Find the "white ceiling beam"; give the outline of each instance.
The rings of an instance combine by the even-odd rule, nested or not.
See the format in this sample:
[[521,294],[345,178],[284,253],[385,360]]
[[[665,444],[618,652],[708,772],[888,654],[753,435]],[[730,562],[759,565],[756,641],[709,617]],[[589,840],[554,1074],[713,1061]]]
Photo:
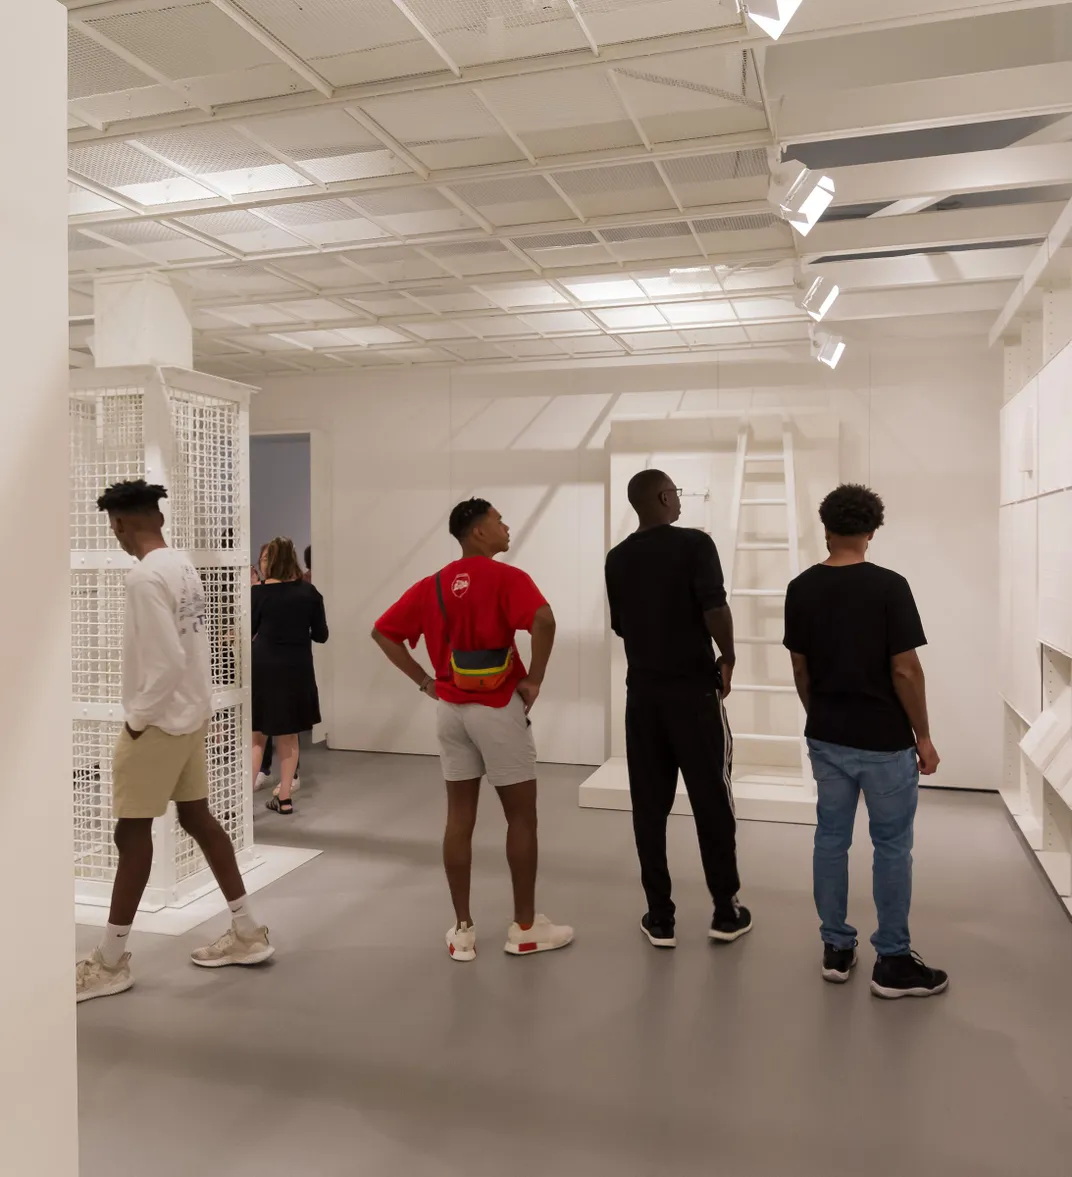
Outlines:
[[68,356],[69,367],[80,368],[92,368],[94,365],[94,359],[92,355],[79,351],[69,349]]
[[399,11],[440,58],[455,77],[461,78],[461,69],[424,23],[412,10],[404,0],[391,0]]
[[774,102],[772,108],[776,123],[775,136],[780,143],[800,143],[1050,114],[1072,112],[1072,69],[1067,62],[1009,69],[983,73],[838,91],[834,90],[798,95],[787,95]]
[[811,277],[820,274],[836,284],[845,292],[873,289],[906,288],[921,286],[945,286],[961,284],[1018,280],[1037,250],[1029,245],[1003,248],[968,250],[828,262],[806,271]]
[[1013,242],[1044,238],[1064,206],[1057,202],[1051,203],[962,209],[939,212],[923,212],[910,217],[820,222],[801,245],[802,257],[812,260],[827,255],[944,248],[955,245],[979,245],[991,242]]
[[599,57],[601,52],[600,47],[577,4],[576,0],[564,0],[575,20],[593,55]]
[[357,104],[343,105],[344,112],[378,140],[385,148],[423,180],[428,180],[431,174],[430,169],[415,155]]
[[901,318],[911,316],[929,316],[980,311],[992,311],[1001,307],[1008,296],[1013,283],[1007,281],[995,283],[971,284],[948,287],[930,287],[876,291],[843,292],[824,320],[824,324],[882,318]]
[[1028,299],[1036,289],[1044,288],[1048,280],[1058,279],[1067,282],[1068,274],[1058,272],[1062,267],[1067,271],[1066,259],[1063,251],[1072,239],[1072,201],[1068,201],[1047,237],[1034,254],[1022,278],[1012,292],[991,330],[989,339],[992,346],[1016,325]]
[[297,54],[257,22],[250,17],[231,0],[211,0],[211,3],[295,73],[302,78],[321,95],[326,98],[332,98],[335,92],[331,84],[320,74]]
[[942,199],[957,194],[1064,185],[1072,182],[1072,143],[1055,143],[1044,145],[1030,146],[857,165],[825,170],[835,182],[835,205],[851,205],[927,197]]
[[[146,207],[126,196],[102,185],[70,169],[68,169],[68,180],[72,183],[86,191],[117,204],[126,209],[135,216],[122,219],[129,221],[141,219],[146,211]],[[110,217],[100,221],[95,215],[93,221],[85,221],[86,225],[99,224],[104,225]],[[70,220],[71,227],[83,227]]]
[[[356,195],[363,192],[418,187],[425,183],[453,185],[488,179],[502,179],[533,175],[550,176],[555,172],[586,169],[642,161],[660,161],[765,148],[772,142],[769,133],[752,131],[658,145],[649,150],[639,146],[544,157],[538,162],[522,147],[531,162],[514,161],[431,171],[413,156],[422,173],[392,175],[329,183],[324,186],[332,196]],[[138,205],[138,219],[183,215],[227,209],[245,209],[323,199],[323,190],[302,188],[234,195],[229,201],[201,200],[150,207]],[[71,225],[102,223],[107,221],[136,219],[112,213],[77,214],[70,219]],[[386,136],[408,155],[412,154],[376,123],[379,136]],[[380,142],[391,151],[396,151],[381,137]]]

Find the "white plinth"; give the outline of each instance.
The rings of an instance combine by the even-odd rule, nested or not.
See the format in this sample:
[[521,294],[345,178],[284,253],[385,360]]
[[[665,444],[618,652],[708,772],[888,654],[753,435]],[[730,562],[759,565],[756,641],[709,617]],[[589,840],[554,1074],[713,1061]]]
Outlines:
[[[734,780],[733,790],[737,819],[813,825],[817,822],[812,782],[790,783],[787,778],[757,773],[745,774]],[[581,807],[631,811],[627,766],[624,757],[613,757],[598,769],[579,787],[579,803]],[[671,813],[690,816],[692,812],[683,783],[679,780],[677,793]]]
[[[136,922],[136,931],[168,935],[181,935],[227,910],[227,902],[213,880],[196,892],[181,906],[146,904],[139,906]],[[248,863],[243,863],[241,869],[247,892],[251,894],[278,880],[291,871],[319,856],[322,851],[269,845],[257,845]],[[108,914],[108,900],[75,902],[75,923],[99,927],[106,926]]]

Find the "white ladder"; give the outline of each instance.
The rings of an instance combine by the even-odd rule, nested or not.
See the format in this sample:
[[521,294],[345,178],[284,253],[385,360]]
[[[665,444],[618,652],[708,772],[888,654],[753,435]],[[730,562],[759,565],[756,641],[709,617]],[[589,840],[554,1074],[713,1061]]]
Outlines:
[[[734,599],[764,598],[785,600],[787,582],[800,574],[800,552],[792,422],[785,416],[781,423],[781,449],[758,452],[749,448],[752,440],[752,427],[748,421],[743,422],[738,433],[733,496],[731,502],[731,525],[733,545],[725,572],[727,595],[732,606]],[[745,589],[735,587],[739,554],[743,551],[779,551],[787,554],[788,575],[782,586]],[[742,511],[753,507],[785,507],[786,539],[767,542],[741,542]],[[798,743],[801,757],[801,778],[806,784],[810,778],[804,734],[805,715],[802,707],[797,706],[797,734],[753,732],[734,732],[734,740],[762,743]],[[770,497],[748,497],[748,477],[756,467],[766,467],[765,480],[768,484],[780,480],[771,473],[771,468],[780,468],[784,492]],[[793,686],[768,683],[734,683],[732,691],[775,695],[796,693]],[[735,645],[782,646],[781,637],[744,636],[735,636]]]

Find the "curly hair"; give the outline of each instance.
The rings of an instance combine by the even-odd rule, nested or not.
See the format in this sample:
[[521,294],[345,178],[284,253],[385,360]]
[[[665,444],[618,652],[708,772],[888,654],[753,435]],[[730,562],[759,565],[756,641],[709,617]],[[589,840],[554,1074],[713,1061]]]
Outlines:
[[868,487],[858,484],[845,483],[839,486],[825,497],[819,508],[820,519],[828,532],[834,535],[848,537],[871,534],[884,524],[884,505],[882,499]]
[[479,498],[472,498],[456,505],[450,513],[448,526],[451,536],[460,542],[464,539],[474,525],[487,515],[491,508],[491,504],[486,500]]
[[289,538],[277,537],[268,543],[263,550],[264,571],[265,579],[286,582],[301,580],[302,574],[293,542]]
[[149,484],[143,479],[127,481],[120,481],[109,486],[97,499],[97,510],[111,514],[150,514],[159,510],[159,502],[168,497],[168,491],[161,485]]

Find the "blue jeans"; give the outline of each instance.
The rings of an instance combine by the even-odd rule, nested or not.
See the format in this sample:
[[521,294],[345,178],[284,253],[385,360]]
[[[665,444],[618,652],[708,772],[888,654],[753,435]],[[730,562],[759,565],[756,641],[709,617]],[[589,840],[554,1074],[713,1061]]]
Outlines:
[[912,887],[913,824],[918,800],[918,764],[914,748],[896,752],[866,751],[811,739],[807,740],[818,796],[813,865],[814,897],[824,942],[842,950],[856,946],[857,930],[847,923],[848,885],[848,852],[852,842],[855,816],[861,790],[869,813],[870,833],[874,848],[873,891],[879,926],[871,941],[880,956],[904,954],[910,952],[909,915]]

